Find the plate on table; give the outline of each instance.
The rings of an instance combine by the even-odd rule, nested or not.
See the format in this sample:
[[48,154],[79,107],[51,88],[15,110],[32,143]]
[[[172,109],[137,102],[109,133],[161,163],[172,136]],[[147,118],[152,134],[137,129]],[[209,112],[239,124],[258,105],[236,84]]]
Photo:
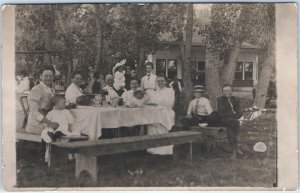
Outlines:
[[205,127],[209,124],[205,123],[199,123],[201,124],[197,124],[202,127]]
[[129,108],[142,108],[144,106],[142,105],[129,105],[125,107]]
[[139,106],[135,105],[127,105],[124,107],[129,108],[135,108]]
[[157,104],[153,103],[147,103],[144,105],[148,106],[152,106],[154,107],[159,106]]

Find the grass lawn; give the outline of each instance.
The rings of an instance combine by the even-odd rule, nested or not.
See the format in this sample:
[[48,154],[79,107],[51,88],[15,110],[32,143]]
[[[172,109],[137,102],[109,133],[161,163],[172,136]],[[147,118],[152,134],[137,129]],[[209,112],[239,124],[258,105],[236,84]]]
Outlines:
[[[194,153],[192,162],[187,159],[187,146],[183,145],[175,146],[173,157],[167,156],[157,156],[151,155],[144,151],[133,152],[100,157],[98,158],[99,166],[97,187],[185,187],[189,186],[193,187],[200,186],[242,186],[271,187],[276,186],[276,163],[277,159],[276,146],[276,139],[277,133],[275,112],[269,112],[252,124],[242,126],[240,136],[241,148],[245,155],[239,156],[237,160],[230,160],[230,145],[225,141],[219,142],[214,152],[206,153],[204,144],[199,143],[194,145],[193,151]],[[37,144],[27,142],[22,144],[22,151],[20,148],[21,143],[17,145],[17,187],[75,187],[84,185],[74,177],[75,163],[68,163],[65,155],[57,149],[54,152],[56,162],[50,170],[43,161],[43,152]],[[253,145],[259,141],[264,142],[268,148],[264,153],[253,152]],[[143,172],[135,172],[138,169]]]

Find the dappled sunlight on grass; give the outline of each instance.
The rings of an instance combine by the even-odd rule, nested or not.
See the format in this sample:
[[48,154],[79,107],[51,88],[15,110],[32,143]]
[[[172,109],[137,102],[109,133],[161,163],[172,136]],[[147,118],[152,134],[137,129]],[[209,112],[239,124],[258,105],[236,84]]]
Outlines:
[[[274,112],[269,112],[251,125],[242,126],[240,133],[240,146],[245,155],[239,156],[237,160],[229,160],[231,150],[229,145],[226,141],[218,142],[215,151],[207,153],[204,144],[198,143],[193,145],[193,160],[191,161],[187,158],[188,150],[186,145],[180,145],[175,147],[174,152],[174,156],[161,156],[151,155],[144,151],[134,152],[105,156],[98,158],[99,163],[98,180],[97,186],[102,187],[124,187],[143,186],[145,187],[158,186],[162,187],[167,186],[177,187],[200,186],[257,186],[272,187],[276,180],[276,120]],[[54,154],[56,161],[51,169],[48,169],[46,165],[43,161],[43,153],[38,146],[36,147],[29,143],[24,143],[22,152],[18,145],[17,158],[17,179],[19,187],[69,187],[81,185],[74,175],[75,165],[67,162],[67,156],[62,152],[54,148]],[[253,145],[260,141],[267,145],[267,151],[263,153],[253,152]],[[133,171],[142,171],[141,174]]]

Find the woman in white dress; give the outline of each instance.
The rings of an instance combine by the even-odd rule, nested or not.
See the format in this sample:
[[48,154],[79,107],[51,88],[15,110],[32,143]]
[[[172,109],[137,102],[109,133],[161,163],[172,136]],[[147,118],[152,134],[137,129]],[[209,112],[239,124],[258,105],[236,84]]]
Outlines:
[[[172,88],[168,88],[166,87],[167,83],[166,78],[163,76],[158,76],[156,80],[157,82],[158,88],[151,97],[151,102],[157,104],[166,108],[167,110],[168,116],[167,116],[169,120],[172,124],[169,128],[167,128],[160,124],[156,124],[150,125],[148,127],[148,135],[153,135],[167,133],[171,130],[172,126],[174,125],[175,113],[172,108],[173,108],[175,100],[175,94],[173,89]],[[172,155],[173,153],[173,145],[169,145],[171,146],[166,146],[154,148],[151,148],[147,150],[149,153],[163,155]]]
[[[17,72],[16,81],[16,125],[17,129],[19,129],[23,127],[24,120],[25,118],[25,114],[22,107],[19,99],[20,95],[24,94],[30,90],[30,82],[26,72],[22,70]],[[28,108],[27,106],[24,108]],[[26,105],[26,104],[27,103],[23,104]]]

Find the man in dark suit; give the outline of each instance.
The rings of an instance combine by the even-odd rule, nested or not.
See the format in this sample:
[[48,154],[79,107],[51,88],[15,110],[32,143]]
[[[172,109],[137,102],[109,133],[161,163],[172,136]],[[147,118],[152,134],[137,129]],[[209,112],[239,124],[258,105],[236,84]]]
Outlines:
[[239,99],[233,96],[232,95],[232,86],[229,84],[225,84],[223,87],[223,96],[219,97],[217,100],[217,105],[218,111],[221,117],[222,124],[226,127],[227,127],[227,137],[229,142],[233,149],[232,155],[231,157],[232,159],[236,159],[236,155],[237,153],[241,155],[243,154],[241,150],[238,147],[238,135],[240,128],[240,124],[238,119],[242,116],[242,112],[240,107],[240,103]]

